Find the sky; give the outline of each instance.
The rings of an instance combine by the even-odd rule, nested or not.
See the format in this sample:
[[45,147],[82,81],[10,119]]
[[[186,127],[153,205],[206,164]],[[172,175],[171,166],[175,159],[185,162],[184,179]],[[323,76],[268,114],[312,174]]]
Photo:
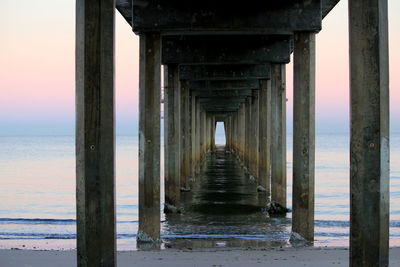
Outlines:
[[[75,1],[68,0],[0,0],[0,135],[59,135],[74,134],[75,114],[75,63]],[[316,35],[316,121],[317,133],[344,132],[349,131],[349,85],[347,0],[341,0],[332,12],[324,19],[322,31]],[[136,135],[138,122],[138,89],[139,39],[116,10],[116,63],[115,70],[116,114],[117,134]],[[400,17],[400,0],[389,0],[390,85],[391,101],[391,128],[393,132],[400,132]],[[293,95],[292,63],[286,66],[287,74],[287,99],[288,131],[291,131]]]

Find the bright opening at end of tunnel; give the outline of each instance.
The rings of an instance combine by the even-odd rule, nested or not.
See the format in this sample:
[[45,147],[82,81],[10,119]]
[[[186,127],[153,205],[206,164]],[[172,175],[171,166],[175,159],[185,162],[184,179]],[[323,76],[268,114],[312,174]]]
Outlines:
[[225,122],[217,122],[216,126],[215,139],[215,144],[217,145],[221,145],[225,146],[226,142],[225,130],[224,123]]

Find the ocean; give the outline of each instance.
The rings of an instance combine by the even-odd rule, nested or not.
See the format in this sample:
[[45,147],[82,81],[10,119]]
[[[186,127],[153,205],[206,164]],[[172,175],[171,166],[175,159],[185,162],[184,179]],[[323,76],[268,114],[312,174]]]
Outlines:
[[[0,249],[18,248],[23,249],[72,249],[76,247],[75,212],[75,181],[74,136],[13,136],[0,138]],[[166,216],[161,211],[163,248],[173,246],[198,247],[289,245],[288,240],[290,234],[291,212],[280,218],[271,218],[261,211],[249,215],[231,214],[222,218],[217,216],[196,216],[192,213],[185,217]],[[349,136],[345,134],[319,134],[316,139],[315,202],[315,246],[349,246]],[[138,224],[138,138],[134,136],[116,136],[116,189],[117,211],[117,242],[118,250],[137,250],[135,241]],[[391,134],[390,241],[390,246],[400,246],[400,134]],[[287,141],[288,207],[291,208],[292,152],[292,136],[288,134]],[[217,136],[218,144],[224,141],[222,136]],[[163,201],[163,189],[160,197]],[[160,186],[163,188],[163,178]]]

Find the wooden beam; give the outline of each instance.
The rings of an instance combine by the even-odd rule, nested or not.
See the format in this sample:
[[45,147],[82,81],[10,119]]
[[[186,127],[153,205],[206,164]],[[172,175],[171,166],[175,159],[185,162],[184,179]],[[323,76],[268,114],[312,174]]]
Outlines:
[[271,152],[271,92],[271,80],[261,80],[260,82],[261,86],[259,100],[259,133],[260,145],[259,164],[258,183],[266,190],[266,194],[269,195],[270,193],[270,185],[271,181],[270,174]]
[[270,79],[270,64],[259,64],[257,65],[181,65],[179,71],[181,81],[182,80],[200,81],[215,80],[239,80],[246,79],[244,80]]
[[76,200],[77,212],[76,216],[77,222],[77,263],[78,267],[95,266],[114,266],[116,262],[115,185],[115,133],[114,80],[114,26],[115,2],[111,0],[100,1],[86,0],[76,0],[76,7],[76,142]]
[[147,33],[140,35],[140,42],[139,103],[139,228],[137,236],[137,241],[155,243],[160,242],[160,95],[161,91],[160,74],[160,35],[157,33]]
[[216,64],[255,64],[278,63],[288,63],[290,60],[291,46],[290,41],[291,35],[277,35],[273,36],[259,35],[247,35],[243,36],[227,35],[221,35],[199,36],[191,35],[189,36],[164,36],[162,44],[162,64],[169,64],[195,65]]
[[286,80],[286,66],[282,64],[275,64],[271,66],[272,68],[272,72],[271,109],[271,139],[272,137],[271,148],[271,200],[285,207],[286,207],[287,189],[286,190],[287,184],[286,170],[287,166],[286,157]]
[[250,89],[246,90],[195,90],[191,91],[198,97],[220,97],[218,98],[241,97],[252,96],[252,90]]
[[389,142],[389,71],[388,38],[388,8],[386,0],[351,0],[349,4],[350,60],[350,98],[351,108],[350,161],[350,194],[351,198],[350,217],[350,266],[389,266],[389,186],[390,182],[389,173],[389,157],[390,153]]
[[134,0],[132,10],[132,23],[133,29],[136,33],[155,30],[176,32],[185,32],[190,34],[201,32],[224,32],[243,33],[286,34],[295,31],[319,31],[321,28],[321,0],[295,1],[269,1],[261,2],[257,0],[250,0],[244,4],[232,5],[231,1],[224,0],[216,2],[214,1],[200,1],[196,2],[178,1],[147,1],[145,5],[141,0]]
[[164,77],[165,81],[164,88],[164,126],[165,150],[164,154],[165,160],[165,203],[177,207],[180,205],[180,182],[181,178],[180,167],[180,142],[181,136],[180,127],[181,123],[180,116],[180,104],[181,100],[180,85],[178,77],[178,65],[169,65],[164,67]]
[[293,120],[294,124],[293,129],[293,205],[292,233],[291,240],[296,240],[296,236],[309,241],[314,240],[314,197],[315,183],[314,179],[315,167],[315,34],[307,32],[300,32],[295,34],[294,53],[294,97]]
[[242,90],[257,89],[259,88],[259,84],[258,80],[222,80],[220,81],[188,81],[186,82],[188,87],[189,88],[193,90]]

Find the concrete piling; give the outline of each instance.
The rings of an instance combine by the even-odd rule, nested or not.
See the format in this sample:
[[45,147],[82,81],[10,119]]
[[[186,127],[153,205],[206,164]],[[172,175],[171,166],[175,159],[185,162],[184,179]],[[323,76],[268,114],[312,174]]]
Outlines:
[[181,181],[180,160],[180,149],[181,145],[180,138],[181,134],[180,127],[181,122],[180,117],[180,109],[181,93],[180,84],[178,78],[178,65],[169,65],[164,67],[164,76],[165,80],[164,87],[164,137],[165,138],[164,145],[165,149],[164,153],[165,161],[164,159],[165,169],[165,203],[176,207],[180,205],[180,179]]
[[189,91],[187,87],[185,82],[181,82],[181,101],[180,105],[181,123],[181,136],[180,134],[181,140],[180,154],[181,162],[181,182],[180,184],[181,188],[189,188],[189,180],[190,170],[189,172],[190,166],[189,158],[188,156],[190,152],[190,125],[189,121],[190,117],[189,106]]
[[272,64],[271,69],[272,74],[271,81],[272,85],[271,92],[271,136],[272,140],[271,145],[271,200],[285,207],[286,207],[286,197],[287,193],[286,186],[287,186],[286,179],[286,105],[285,64]]
[[314,197],[315,145],[315,34],[311,32],[296,32],[294,40],[294,88],[293,129],[293,197],[292,238],[297,234],[309,241],[314,240]]
[[251,106],[251,128],[247,130],[250,131],[250,143],[249,168],[251,175],[252,175],[257,178],[259,174],[259,90],[253,90],[253,96],[251,100],[252,101]]
[[160,37],[159,33],[146,33],[140,35],[140,41],[139,104],[139,229],[137,235],[137,242],[160,242],[160,96],[161,92],[160,73],[161,66],[160,61]]
[[114,266],[116,262],[116,239],[115,190],[115,133],[114,78],[114,26],[115,2],[107,0],[103,2],[83,0],[77,0],[76,5],[76,139],[76,174],[77,266],[81,267],[92,266]]
[[364,1],[352,0],[349,4],[350,60],[350,101],[351,105],[350,162],[350,261],[350,266],[389,266],[389,129],[389,78],[388,35],[388,10],[387,1],[371,0]]
[[262,186],[266,191],[267,195],[271,194],[270,193],[271,183],[270,173],[271,151],[271,132],[270,128],[271,122],[270,123],[271,114],[270,116],[271,108],[271,80],[260,80],[259,108],[259,146],[260,150],[259,155],[259,164],[258,185]]
[[195,174],[196,154],[196,103],[196,97],[194,93],[190,91],[190,125],[191,123],[190,132],[190,140],[191,144],[190,149],[191,149],[190,164],[190,175],[191,179],[195,179]]

